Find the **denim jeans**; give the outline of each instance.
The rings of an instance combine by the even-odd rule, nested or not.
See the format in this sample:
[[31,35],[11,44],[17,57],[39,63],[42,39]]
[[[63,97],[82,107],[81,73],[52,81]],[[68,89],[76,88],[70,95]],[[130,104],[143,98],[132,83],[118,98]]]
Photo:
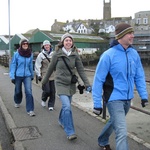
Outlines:
[[22,93],[22,83],[24,83],[25,94],[26,98],[26,110],[27,112],[35,110],[34,109],[34,102],[32,94],[32,84],[31,77],[16,77],[15,80],[15,87],[14,100],[16,104],[20,104],[22,101],[23,94]]
[[115,100],[117,101],[112,101],[107,103],[107,106],[110,117],[109,121],[107,122],[100,135],[98,139],[98,141],[99,145],[103,145],[101,146],[108,145],[109,143],[109,138],[113,131],[113,130],[115,131],[116,141],[116,150],[129,150],[127,138],[127,132],[126,119],[125,117],[128,112],[130,108],[130,105],[131,101],[129,100]]
[[73,121],[71,106],[72,96],[63,95],[59,95],[60,99],[62,103],[62,107],[59,115],[59,122],[64,128],[64,130],[67,136],[69,136],[75,133]]

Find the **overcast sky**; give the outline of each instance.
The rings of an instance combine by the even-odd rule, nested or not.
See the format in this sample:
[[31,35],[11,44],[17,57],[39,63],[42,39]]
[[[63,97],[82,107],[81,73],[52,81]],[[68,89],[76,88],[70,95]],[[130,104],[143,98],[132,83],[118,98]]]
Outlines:
[[[50,30],[51,28],[52,23],[53,25],[55,18],[58,21],[62,22],[66,22],[67,20],[72,21],[74,18],[75,20],[79,19],[83,20],[84,19],[103,19],[103,0],[10,0],[10,31],[11,34],[24,33],[31,29],[35,29],[38,28],[41,30]],[[134,13],[141,11],[150,11],[150,0],[111,0],[112,12],[111,10],[112,16],[113,17],[128,17],[132,16],[133,19],[134,17]],[[0,35],[8,35],[9,33],[9,26],[8,19],[9,21],[8,12],[8,2],[9,0],[0,0]],[[104,1],[109,2],[109,0]]]

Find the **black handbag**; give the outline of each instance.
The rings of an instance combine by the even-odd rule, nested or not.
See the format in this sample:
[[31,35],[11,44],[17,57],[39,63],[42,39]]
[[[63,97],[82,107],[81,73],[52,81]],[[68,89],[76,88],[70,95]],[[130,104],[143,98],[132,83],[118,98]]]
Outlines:
[[78,81],[78,75],[77,77],[75,74],[73,76],[72,74],[71,83],[77,83]]
[[73,74],[65,60],[63,56],[62,58],[67,68],[72,76],[71,80],[71,84],[72,83],[76,84],[78,81],[78,76],[77,76],[74,74]]

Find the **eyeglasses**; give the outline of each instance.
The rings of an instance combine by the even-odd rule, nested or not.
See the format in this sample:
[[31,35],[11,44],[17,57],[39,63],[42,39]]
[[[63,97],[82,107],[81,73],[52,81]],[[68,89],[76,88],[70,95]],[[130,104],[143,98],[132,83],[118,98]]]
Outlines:
[[22,45],[30,45],[27,43],[22,43]]

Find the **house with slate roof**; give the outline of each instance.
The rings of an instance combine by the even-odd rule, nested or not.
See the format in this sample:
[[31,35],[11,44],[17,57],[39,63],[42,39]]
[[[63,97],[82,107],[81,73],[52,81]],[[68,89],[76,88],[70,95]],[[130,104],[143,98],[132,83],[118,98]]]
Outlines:
[[56,19],[55,22],[51,27],[51,31],[54,32],[62,31],[72,33],[86,34],[90,34],[94,33],[94,29],[92,28],[88,25],[88,21],[86,20],[74,20],[71,22],[68,21],[65,23],[56,22],[58,21]]
[[53,25],[51,27],[51,31],[55,32],[59,32],[63,31],[63,27],[67,24],[62,22],[57,22],[57,19],[55,19],[55,21]]

